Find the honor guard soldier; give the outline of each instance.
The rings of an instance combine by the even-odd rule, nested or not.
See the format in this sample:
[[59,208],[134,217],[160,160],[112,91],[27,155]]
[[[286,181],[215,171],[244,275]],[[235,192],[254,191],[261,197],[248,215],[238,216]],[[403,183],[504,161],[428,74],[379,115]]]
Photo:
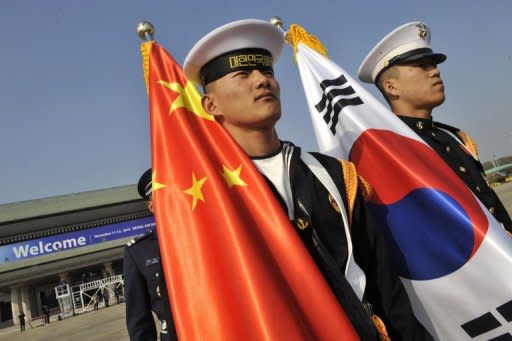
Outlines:
[[[249,19],[229,23],[214,30],[199,40],[188,54],[184,64],[184,71],[189,80],[203,87],[202,105],[205,111],[213,116],[252,159],[290,219],[308,251],[327,281],[350,320],[361,340],[386,340],[384,328],[376,328],[372,321],[371,309],[383,319],[391,340],[431,340],[430,336],[414,317],[408,298],[397,275],[392,271],[379,229],[368,215],[358,187],[360,183],[353,164],[316,153],[311,154],[303,152],[299,146],[279,140],[275,126],[281,115],[280,88],[274,74],[273,66],[281,51],[284,41],[282,30],[265,21]],[[348,281],[344,271],[348,262],[353,270],[355,281]],[[345,234],[343,215],[352,219],[345,219],[345,223],[351,225],[351,239]],[[353,246],[355,262],[349,260],[349,242]],[[321,182],[319,172],[330,180],[326,186]],[[342,207],[338,206],[335,197],[342,198]]]
[[[127,327],[131,341],[142,341],[157,340],[157,327],[152,312],[154,312],[160,322],[160,341],[177,340],[163,274],[156,231],[152,231],[141,237],[130,241],[125,248],[123,266],[126,307],[126,319]],[[151,169],[148,169],[141,177],[138,183],[138,192],[146,201],[148,208],[152,213],[151,180]]]
[[444,85],[437,65],[447,60],[444,54],[434,52],[430,46],[431,36],[430,29],[423,22],[411,22],[398,27],[381,40],[368,55],[362,63],[359,69],[359,80],[368,83],[374,83],[382,93],[394,113],[423,139],[438,154],[472,191],[489,211],[510,233],[512,229],[512,220],[495,192],[491,189],[486,180],[483,167],[478,158],[477,146],[470,136],[457,128],[449,125],[433,121],[432,114],[433,109],[442,104],[445,100]]

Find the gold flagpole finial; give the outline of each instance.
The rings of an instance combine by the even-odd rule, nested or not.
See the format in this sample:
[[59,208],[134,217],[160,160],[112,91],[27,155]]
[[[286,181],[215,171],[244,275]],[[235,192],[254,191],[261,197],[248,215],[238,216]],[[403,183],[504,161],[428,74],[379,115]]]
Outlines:
[[141,49],[143,72],[144,78],[146,86],[146,90],[149,95],[149,74],[150,54],[151,48],[155,43],[154,39],[155,29],[153,25],[148,21],[142,21],[137,24],[137,34],[143,41],[140,48]]
[[137,24],[137,33],[140,38],[144,41],[153,41],[154,39],[155,29],[151,22],[147,21],[142,21]]
[[273,25],[274,25],[284,31],[283,22],[281,18],[276,16],[274,16],[270,18],[269,22]]

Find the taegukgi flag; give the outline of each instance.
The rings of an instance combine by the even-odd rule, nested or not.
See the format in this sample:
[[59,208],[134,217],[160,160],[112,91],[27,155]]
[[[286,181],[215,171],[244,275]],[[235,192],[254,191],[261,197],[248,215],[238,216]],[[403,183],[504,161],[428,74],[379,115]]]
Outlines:
[[369,93],[344,70],[319,52],[322,48],[318,41],[295,24],[287,34],[287,39],[293,46],[315,133],[320,150],[335,157],[350,159],[372,187],[368,200],[373,213],[381,222],[391,258],[408,292],[416,316],[438,340],[512,340],[512,240],[501,226],[458,177],[428,145],[389,110]]

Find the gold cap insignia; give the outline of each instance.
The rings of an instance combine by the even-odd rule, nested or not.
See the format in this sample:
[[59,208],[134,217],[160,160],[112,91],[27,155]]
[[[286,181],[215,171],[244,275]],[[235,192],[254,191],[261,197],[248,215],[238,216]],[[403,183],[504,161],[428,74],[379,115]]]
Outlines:
[[418,28],[418,36],[423,39],[426,40],[428,40],[429,39],[430,31],[428,27],[423,23],[420,23],[415,26]]

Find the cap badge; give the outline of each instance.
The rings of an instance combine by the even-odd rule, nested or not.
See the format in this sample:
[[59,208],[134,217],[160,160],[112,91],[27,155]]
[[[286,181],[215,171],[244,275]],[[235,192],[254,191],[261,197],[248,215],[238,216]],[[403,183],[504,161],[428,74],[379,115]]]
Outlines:
[[418,28],[418,36],[423,39],[426,40],[428,40],[428,37],[430,32],[428,27],[423,23],[420,23],[415,26]]
[[419,130],[422,130],[424,127],[424,123],[421,121],[417,121],[416,126]]

